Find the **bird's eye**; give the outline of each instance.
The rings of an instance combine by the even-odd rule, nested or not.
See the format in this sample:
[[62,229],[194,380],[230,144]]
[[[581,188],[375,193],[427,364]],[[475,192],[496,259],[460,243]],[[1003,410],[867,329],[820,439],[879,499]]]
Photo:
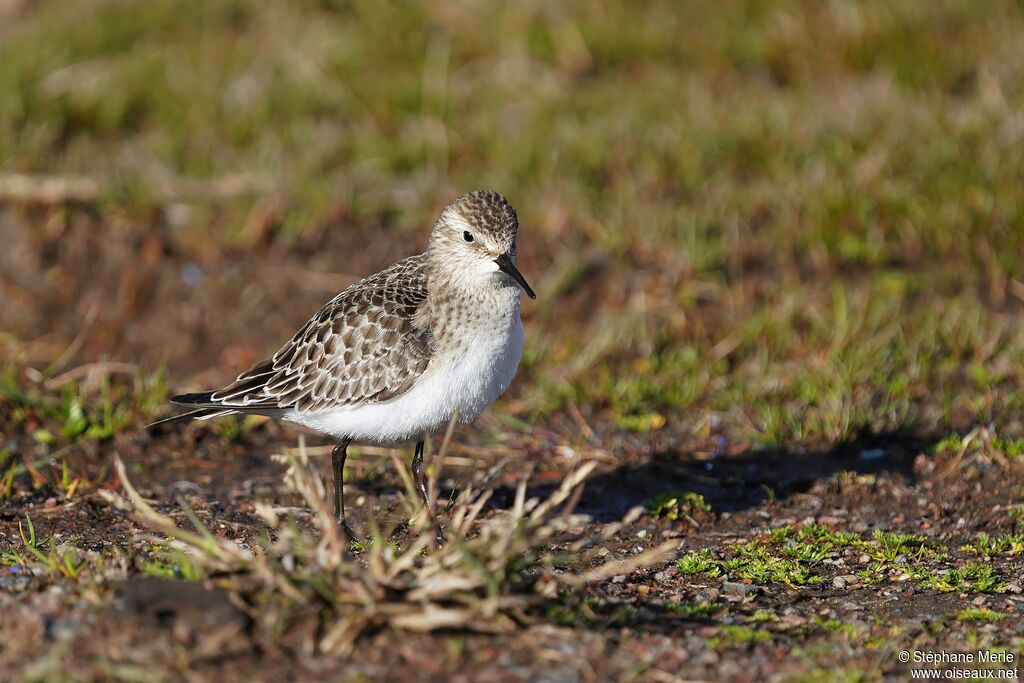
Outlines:
[[474,236],[468,231],[464,231],[463,236],[465,241],[468,242],[473,242],[474,240]]

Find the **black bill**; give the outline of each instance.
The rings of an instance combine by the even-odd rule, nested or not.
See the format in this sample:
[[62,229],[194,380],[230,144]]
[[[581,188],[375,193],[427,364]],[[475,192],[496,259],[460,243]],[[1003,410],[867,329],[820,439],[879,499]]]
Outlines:
[[526,294],[532,299],[536,299],[535,293],[526,280],[506,253],[498,257],[495,261],[501,271],[509,276],[518,283]]

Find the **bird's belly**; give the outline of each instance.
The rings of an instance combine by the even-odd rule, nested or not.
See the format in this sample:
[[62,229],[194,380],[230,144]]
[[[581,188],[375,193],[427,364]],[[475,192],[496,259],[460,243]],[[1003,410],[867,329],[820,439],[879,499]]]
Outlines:
[[[477,337],[469,342],[466,352],[453,358],[454,367],[449,372],[452,387],[461,387],[455,391],[452,403],[458,411],[460,422],[472,422],[507,389],[515,375],[522,354],[524,338],[522,325],[517,315],[512,324],[502,333]],[[450,411],[445,421],[452,416]]]
[[417,439],[424,431],[435,431],[445,426],[457,410],[460,422],[470,422],[477,417],[507,389],[515,374],[523,348],[523,327],[516,315],[512,324],[485,334],[468,335],[458,347],[440,350],[422,377],[405,393],[391,401],[355,406],[348,406],[315,413],[290,412],[282,418],[322,433],[363,442],[392,443]]

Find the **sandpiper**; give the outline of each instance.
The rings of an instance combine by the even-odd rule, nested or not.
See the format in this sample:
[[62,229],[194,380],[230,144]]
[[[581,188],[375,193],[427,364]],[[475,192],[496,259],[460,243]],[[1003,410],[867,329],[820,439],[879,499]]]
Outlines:
[[[359,281],[333,298],[270,358],[245,371],[230,385],[214,390],[173,396],[170,401],[196,409],[160,422],[189,418],[204,419],[239,413],[261,414],[300,425],[338,440],[332,452],[335,515],[344,534],[355,537],[345,518],[343,470],[350,442],[391,443],[416,441],[412,470],[419,496],[429,508],[423,463],[424,435],[445,426],[456,413],[460,422],[471,422],[507,389],[517,369],[523,347],[524,334],[520,316],[520,289],[535,299],[535,293],[516,266],[518,214],[503,196],[493,191],[475,191],[457,198],[442,211],[432,230],[426,250]],[[440,527],[436,527],[438,544],[445,540]]]

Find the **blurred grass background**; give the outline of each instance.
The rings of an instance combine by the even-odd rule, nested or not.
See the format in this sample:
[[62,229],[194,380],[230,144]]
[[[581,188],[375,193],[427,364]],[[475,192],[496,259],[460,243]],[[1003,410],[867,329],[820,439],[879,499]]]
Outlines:
[[[316,253],[323,269],[362,275],[421,247],[437,210],[458,193],[484,186],[505,193],[520,212],[522,266],[541,296],[526,305],[528,344],[522,372],[502,410],[541,421],[576,406],[598,430],[656,431],[668,444],[706,438],[718,430],[746,443],[835,443],[865,431],[940,434],[979,423],[1022,437],[1024,225],[1017,209],[1024,197],[1024,3],[1007,0],[768,2],[381,2],[190,0],[37,2],[0,1],[0,169],[4,176],[54,177],[84,183],[86,201],[50,210],[8,195],[3,218],[43,245],[56,234],[43,228],[51,210],[76,231],[78,213],[106,240],[145,252],[145,235],[160,234],[164,251],[198,259],[209,249],[242,268],[259,253],[284,263]],[[256,322],[257,312],[222,312],[257,325],[259,353],[271,353],[292,331]],[[26,342],[42,330],[0,320],[9,337]],[[153,299],[145,313],[174,304]]]

